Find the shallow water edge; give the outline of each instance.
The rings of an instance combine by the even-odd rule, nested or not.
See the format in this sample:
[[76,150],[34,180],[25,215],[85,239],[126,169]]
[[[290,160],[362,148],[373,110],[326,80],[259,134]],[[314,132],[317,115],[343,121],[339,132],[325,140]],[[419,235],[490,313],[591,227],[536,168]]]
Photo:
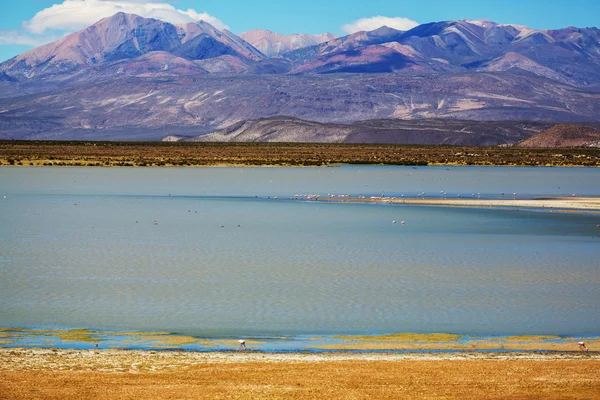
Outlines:
[[[313,353],[344,352],[400,352],[405,353],[436,352],[489,352],[494,353],[515,352],[541,352],[582,351],[578,344],[581,340],[585,343],[588,351],[597,351],[600,347],[600,337],[594,336],[522,335],[498,336],[485,336],[439,333],[394,333],[381,335],[342,335],[264,336],[243,338],[248,350],[264,352],[309,352]],[[27,348],[84,349],[168,350],[215,352],[240,350],[239,338],[227,337],[200,337],[167,332],[136,332],[81,329],[46,329],[0,328],[0,348]]]

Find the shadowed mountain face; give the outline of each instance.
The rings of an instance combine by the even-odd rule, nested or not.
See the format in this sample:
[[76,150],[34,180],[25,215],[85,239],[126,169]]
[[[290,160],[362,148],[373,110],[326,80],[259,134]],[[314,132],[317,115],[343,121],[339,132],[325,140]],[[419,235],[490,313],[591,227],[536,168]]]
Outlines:
[[[159,139],[159,133],[169,129],[191,136],[219,130],[240,122],[283,115],[305,120],[302,124],[293,123],[295,132],[302,125],[307,133],[308,120],[324,124],[349,124],[363,120],[386,119],[453,119],[485,121],[518,120],[573,122],[600,122],[600,31],[595,28],[571,28],[549,31],[485,21],[449,21],[424,24],[405,32],[386,27],[336,38],[331,35],[280,35],[266,31],[251,31],[241,36],[263,49],[266,55],[242,38],[226,30],[221,31],[205,22],[176,25],[153,19],[119,13],[58,41],[35,49],[0,64],[0,138],[14,139],[27,138],[127,138],[127,132],[136,132],[135,139],[144,140],[143,132],[154,132],[146,138]],[[338,130],[327,127],[314,137],[327,142],[326,131],[335,141],[343,131],[348,133],[343,140],[378,141],[387,136],[370,128],[360,132],[345,127]],[[429,135],[437,140],[455,143],[447,136]],[[504,142],[495,138],[480,143]]]

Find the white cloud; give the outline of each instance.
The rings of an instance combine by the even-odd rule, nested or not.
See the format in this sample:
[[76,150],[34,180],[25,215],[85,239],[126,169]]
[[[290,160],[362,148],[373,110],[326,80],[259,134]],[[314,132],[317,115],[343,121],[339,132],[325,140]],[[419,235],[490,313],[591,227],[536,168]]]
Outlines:
[[22,45],[35,47],[55,41],[61,38],[62,35],[53,34],[47,35],[36,35],[24,34],[20,32],[16,31],[6,31],[0,30],[0,45]]
[[53,5],[38,12],[31,20],[23,22],[23,26],[29,33],[40,34],[50,30],[56,30],[73,32],[93,24],[103,18],[111,16],[119,12],[135,14],[145,17],[158,19],[176,24],[204,20],[219,29],[229,28],[222,21],[204,12],[200,13],[192,9],[181,10],[165,2],[157,2],[150,0],[65,0],[61,3]]
[[349,24],[345,24],[340,29],[347,34],[350,34],[361,31],[371,31],[379,28],[385,26],[399,30],[405,31],[413,28],[419,24],[415,21],[402,17],[395,17],[376,16],[368,18],[362,18]]

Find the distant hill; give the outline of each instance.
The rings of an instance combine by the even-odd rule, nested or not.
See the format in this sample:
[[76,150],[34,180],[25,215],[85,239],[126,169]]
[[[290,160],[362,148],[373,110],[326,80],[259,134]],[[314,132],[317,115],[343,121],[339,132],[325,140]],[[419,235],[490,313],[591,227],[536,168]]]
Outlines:
[[387,119],[362,121],[351,124],[331,124],[308,121],[290,117],[274,117],[242,121],[213,133],[185,140],[211,142],[308,142],[406,144],[439,144],[469,146],[492,146],[514,143],[548,128],[551,124],[547,123],[516,121],[497,121],[441,120],[437,119],[423,120],[393,120]]
[[584,126],[573,124],[558,124],[517,144],[520,147],[535,147],[539,148],[554,147],[600,147],[600,130]]

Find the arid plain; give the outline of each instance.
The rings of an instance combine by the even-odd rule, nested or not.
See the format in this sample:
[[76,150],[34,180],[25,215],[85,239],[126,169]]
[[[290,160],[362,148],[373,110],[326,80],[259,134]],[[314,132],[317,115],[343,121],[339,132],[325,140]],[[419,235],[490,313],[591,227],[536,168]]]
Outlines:
[[600,399],[600,357],[597,353],[501,354],[452,353],[430,354],[270,354],[250,352],[210,353],[185,352],[104,350],[0,349],[0,399],[128,399],[141,398],[164,399],[276,399],[280,398],[301,399],[359,399],[366,398],[389,399],[405,398],[410,399],[480,399],[484,398],[507,399]]

